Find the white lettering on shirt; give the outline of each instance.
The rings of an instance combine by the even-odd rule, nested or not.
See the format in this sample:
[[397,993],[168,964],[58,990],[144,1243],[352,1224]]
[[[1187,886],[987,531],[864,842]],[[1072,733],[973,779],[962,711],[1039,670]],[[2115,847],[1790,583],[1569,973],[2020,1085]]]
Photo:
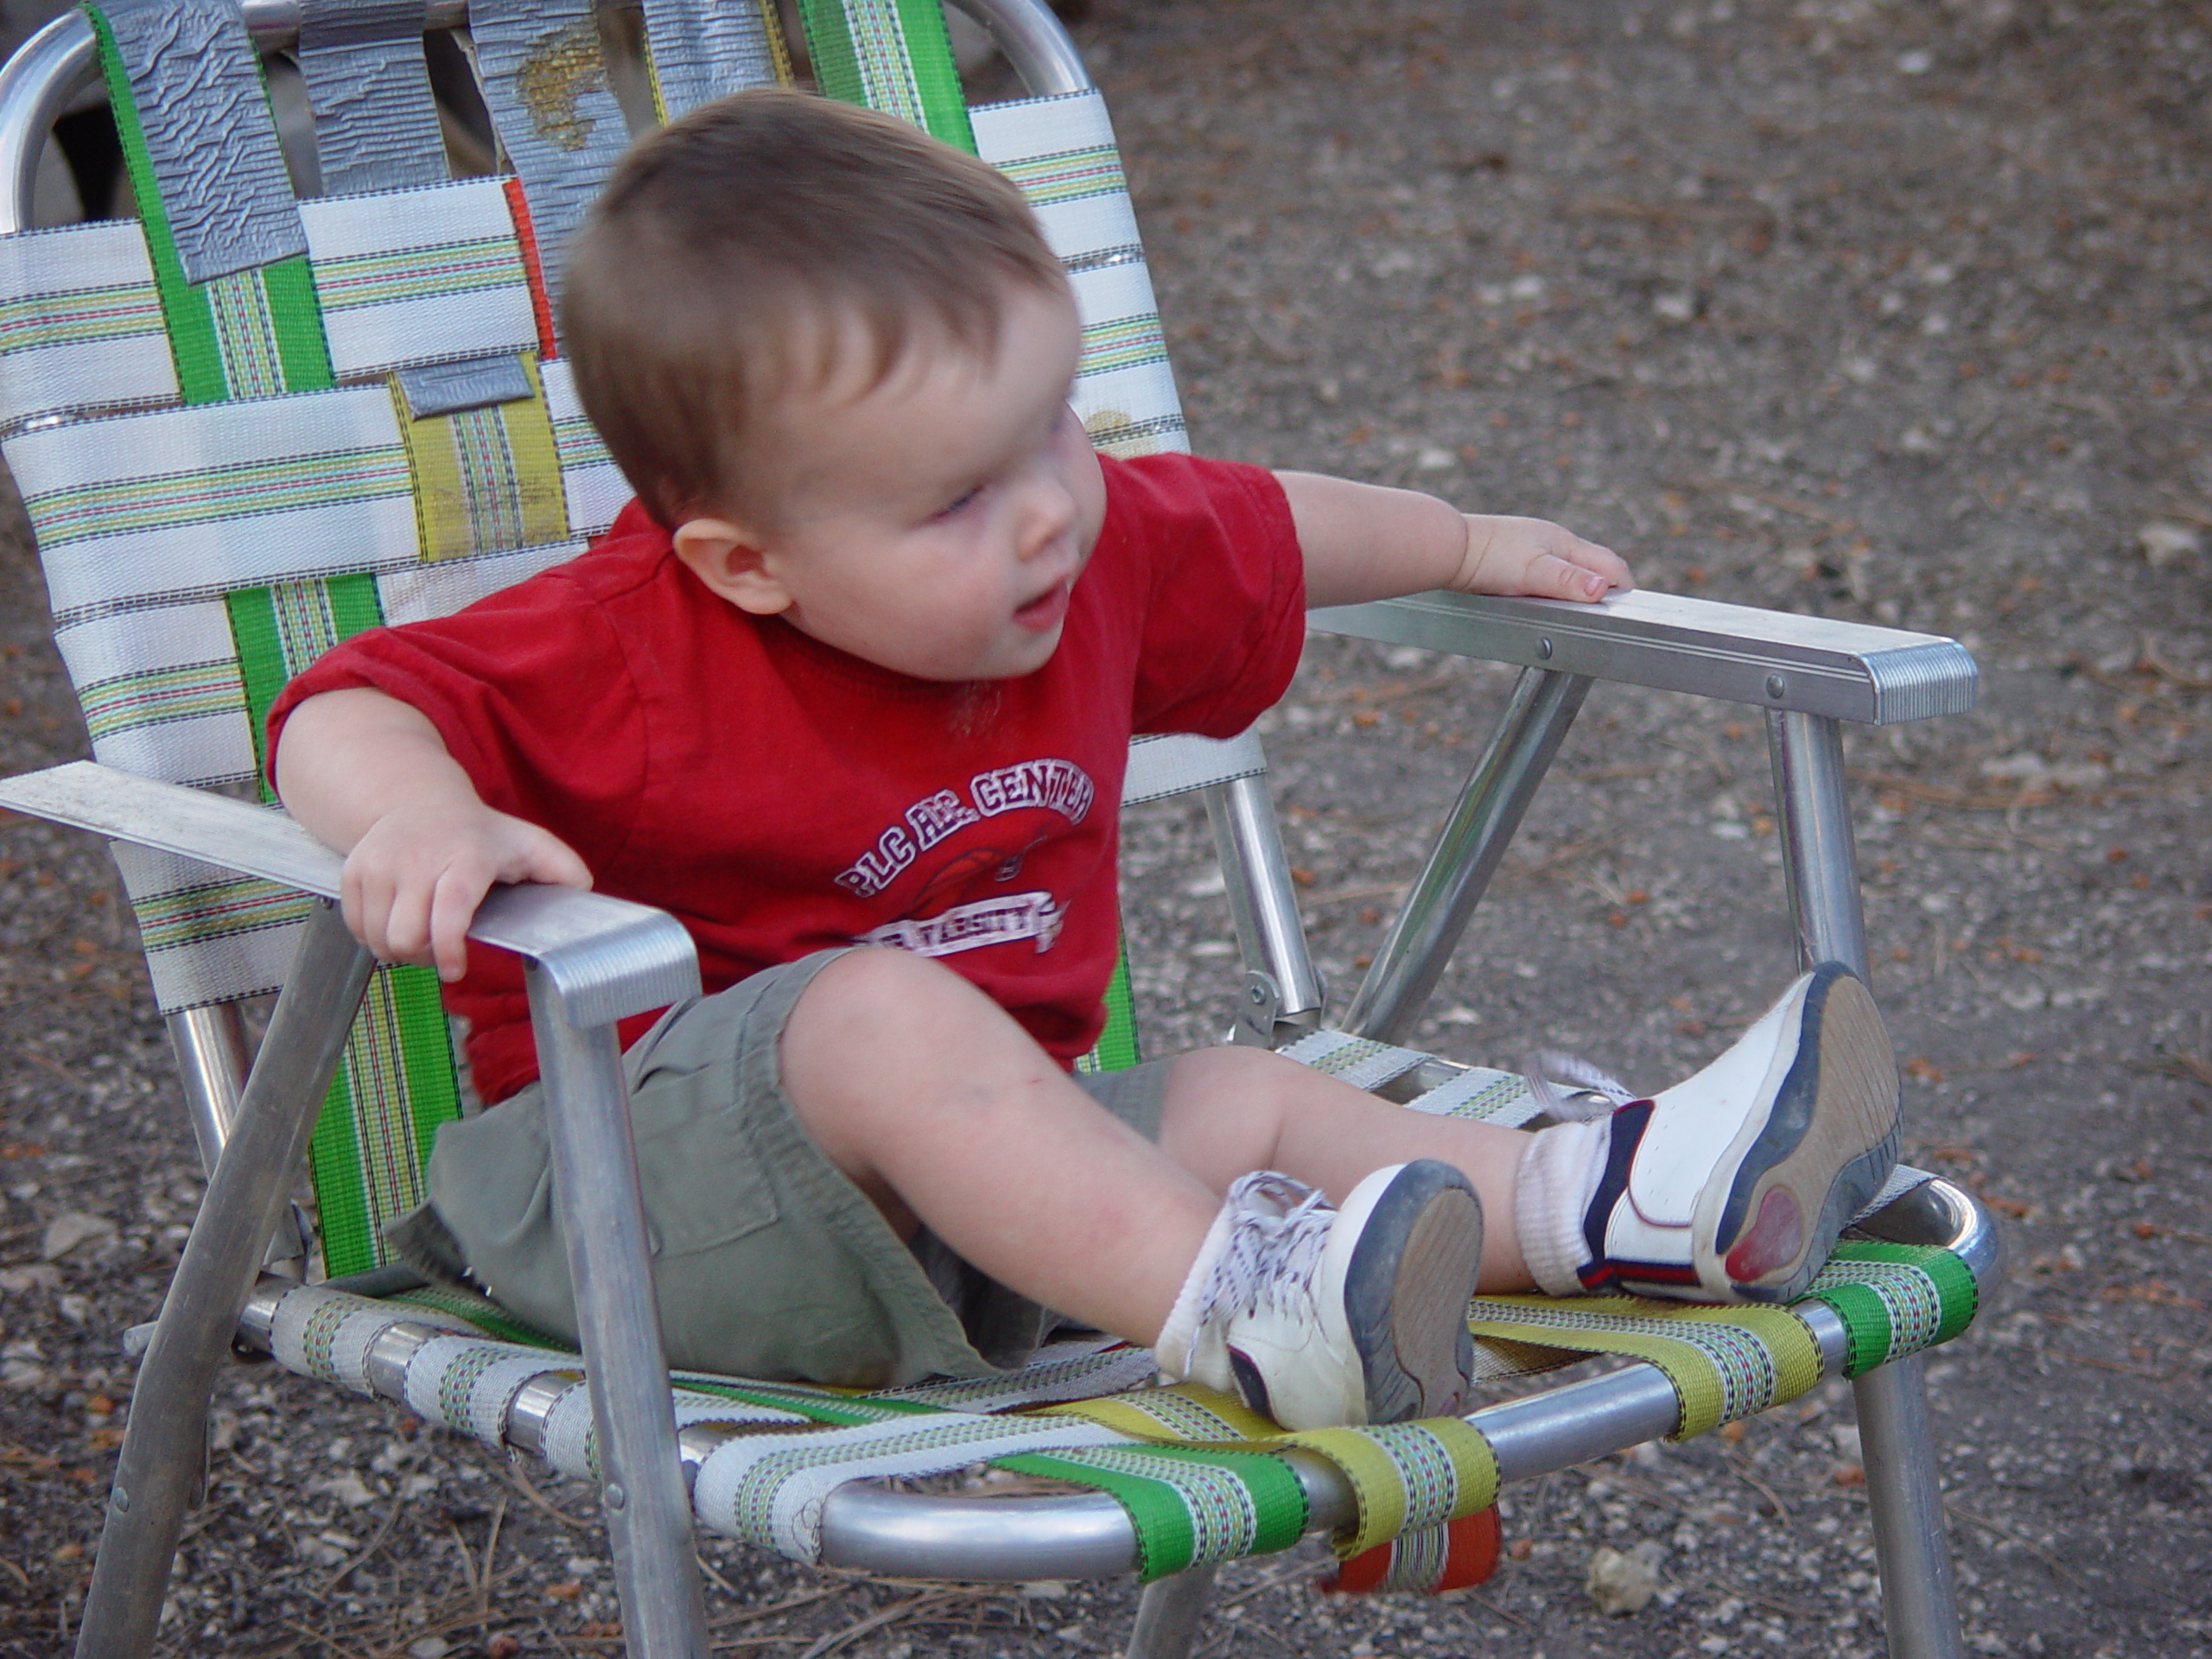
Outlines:
[[1062,759],[1039,759],[978,774],[969,780],[970,795],[983,815],[992,816],[1028,806],[1058,810],[1072,823],[1084,820],[1096,793],[1090,779],[1078,766]]
[[1081,766],[1064,759],[1041,758],[976,774],[968,784],[971,804],[950,789],[941,789],[909,806],[903,814],[906,828],[895,823],[884,830],[874,845],[833,880],[862,899],[881,893],[923,853],[958,830],[988,817],[1028,807],[1058,812],[1071,824],[1082,823],[1095,800],[1095,785]]
[[857,943],[891,945],[927,957],[940,957],[1023,938],[1033,939],[1038,954],[1048,950],[1061,931],[1065,912],[1048,892],[1034,891],[957,905],[928,918],[905,918],[881,925],[859,937]]
[[921,850],[927,851],[957,830],[981,821],[981,815],[949,790],[942,790],[909,807],[904,815]]
[[874,848],[861,855],[853,866],[836,877],[836,882],[862,897],[871,896],[885,888],[916,858],[916,849],[912,838],[903,830],[894,825],[884,830]]

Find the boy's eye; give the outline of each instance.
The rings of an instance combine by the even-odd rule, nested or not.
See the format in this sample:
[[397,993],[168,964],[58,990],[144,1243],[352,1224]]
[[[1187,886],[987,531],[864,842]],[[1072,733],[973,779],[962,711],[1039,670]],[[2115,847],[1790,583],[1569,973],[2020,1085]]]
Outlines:
[[951,502],[941,509],[936,516],[941,518],[954,516],[979,499],[982,493],[982,486],[977,486],[969,488]]

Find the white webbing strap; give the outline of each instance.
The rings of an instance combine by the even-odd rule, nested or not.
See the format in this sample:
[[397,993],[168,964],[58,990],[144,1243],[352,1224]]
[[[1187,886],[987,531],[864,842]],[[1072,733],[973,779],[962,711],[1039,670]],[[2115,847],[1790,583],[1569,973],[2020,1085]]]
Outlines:
[[1185,734],[1146,735],[1131,740],[1122,798],[1123,807],[1266,772],[1265,755],[1257,736],[1249,731],[1226,741]]

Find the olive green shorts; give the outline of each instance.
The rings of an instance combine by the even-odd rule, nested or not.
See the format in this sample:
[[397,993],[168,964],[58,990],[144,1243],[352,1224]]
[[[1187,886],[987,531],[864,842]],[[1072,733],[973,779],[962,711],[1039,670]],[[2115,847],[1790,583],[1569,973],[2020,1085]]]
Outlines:
[[[802,1128],[779,1084],[779,1039],[796,1001],[817,972],[842,952],[830,950],[757,974],[720,994],[675,1007],[628,1050],[624,1060],[664,1336],[670,1363],[680,1368],[846,1386],[900,1386],[932,1375],[977,1375],[1021,1363],[1056,1318],[962,1262],[925,1230],[912,1244],[901,1241],[873,1204],[830,1162]],[[441,1129],[428,1173],[429,1210],[399,1223],[393,1236],[406,1260],[434,1270],[461,1265],[513,1313],[571,1339],[577,1330],[565,1248],[553,1201],[543,1092],[535,1084],[504,1103]],[[1075,1079],[1116,1117],[1157,1139],[1165,1061]]]

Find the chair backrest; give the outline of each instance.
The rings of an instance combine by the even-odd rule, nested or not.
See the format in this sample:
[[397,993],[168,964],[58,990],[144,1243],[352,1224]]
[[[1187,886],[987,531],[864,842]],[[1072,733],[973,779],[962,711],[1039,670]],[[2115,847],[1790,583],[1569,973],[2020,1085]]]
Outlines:
[[[581,411],[554,321],[567,240],[629,137],[590,0],[474,0],[468,41],[506,174],[451,178],[423,58],[420,8],[308,0],[297,47],[327,196],[296,197],[251,39],[234,0],[87,6],[140,217],[0,237],[0,435],[37,537],[61,650],[101,762],[161,779],[230,791],[259,790],[263,717],[280,686],[337,640],[361,628],[444,613],[581,550],[627,499],[626,486]],[[1073,280],[1084,325],[1077,408],[1098,445],[1122,454],[1184,447],[1184,429],[1109,120],[1091,91],[967,109],[936,0],[807,0],[801,9],[821,89],[898,114],[998,165],[1024,189]],[[344,1274],[382,1262],[382,1224],[415,1205],[435,1128],[460,1110],[452,1046],[433,978],[404,967],[378,973],[316,1131],[313,1156],[328,1272]],[[307,899],[196,862],[118,847],[164,1014],[264,995],[279,983]],[[772,0],[644,0],[644,68],[660,119],[741,87],[791,79]]]

